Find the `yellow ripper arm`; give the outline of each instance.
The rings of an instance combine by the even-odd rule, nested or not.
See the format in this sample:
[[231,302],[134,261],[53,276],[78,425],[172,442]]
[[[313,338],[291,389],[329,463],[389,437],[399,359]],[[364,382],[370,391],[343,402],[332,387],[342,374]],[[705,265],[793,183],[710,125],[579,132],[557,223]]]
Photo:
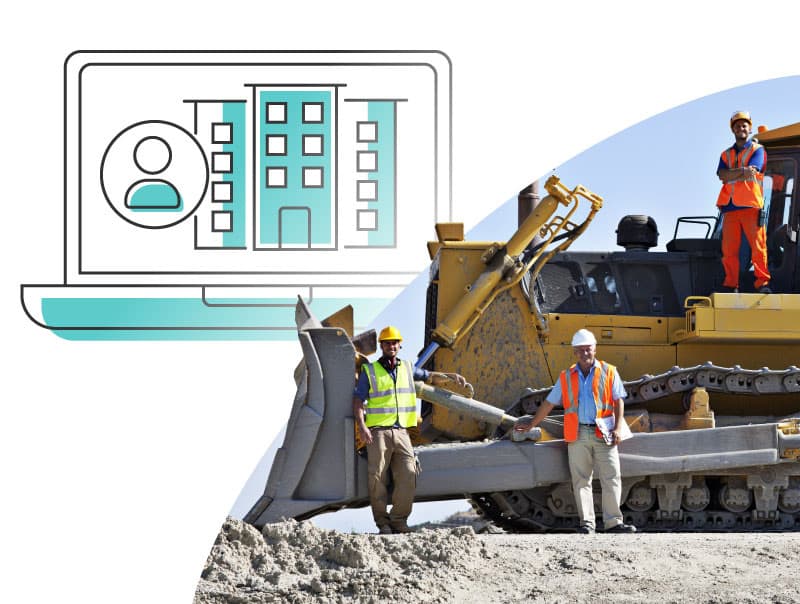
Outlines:
[[[555,253],[565,249],[583,232],[602,206],[602,198],[579,185],[573,191],[566,188],[556,176],[551,176],[544,185],[548,193],[525,220],[504,247],[498,249],[495,245],[486,250],[482,258],[487,267],[480,276],[466,289],[466,293],[432,332],[432,338],[437,345],[451,347],[468,332],[485,310],[501,292],[516,284],[535,263],[540,267]],[[573,223],[571,219],[578,207],[580,197],[590,202],[591,206],[587,216],[580,224]],[[543,241],[537,246],[532,255],[523,262],[522,257],[531,242],[538,233]],[[564,241],[554,248],[548,249],[560,234]],[[566,206],[565,216],[555,215],[560,205]]]

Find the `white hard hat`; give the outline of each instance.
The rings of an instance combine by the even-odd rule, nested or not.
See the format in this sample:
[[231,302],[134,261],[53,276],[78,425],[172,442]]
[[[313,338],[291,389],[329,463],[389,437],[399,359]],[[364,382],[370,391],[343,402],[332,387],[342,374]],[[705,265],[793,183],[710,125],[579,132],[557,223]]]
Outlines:
[[593,333],[587,329],[579,329],[574,335],[571,344],[573,347],[580,346],[592,345],[596,345],[596,339]]

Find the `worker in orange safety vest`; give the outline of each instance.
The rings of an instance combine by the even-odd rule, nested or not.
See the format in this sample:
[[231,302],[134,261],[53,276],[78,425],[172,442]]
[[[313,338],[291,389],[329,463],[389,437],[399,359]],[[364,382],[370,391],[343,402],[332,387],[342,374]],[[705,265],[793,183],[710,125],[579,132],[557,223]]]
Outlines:
[[[636,533],[635,526],[624,523],[620,505],[622,490],[618,444],[622,439],[625,390],[615,366],[596,359],[596,337],[588,329],[580,329],[573,335],[572,346],[577,363],[561,373],[553,388],[532,418],[520,418],[513,430],[523,432],[539,425],[555,406],[564,406],[564,439],[567,443],[568,460],[579,523],[578,532],[588,534],[595,533],[595,517],[592,484],[595,469],[601,482],[603,519],[605,532],[618,533]],[[606,437],[600,429],[599,424],[605,425]]]
[[766,150],[750,137],[752,122],[749,112],[737,111],[730,117],[730,127],[735,137],[735,144],[723,151],[718,164],[717,174],[723,184],[716,204],[722,215],[722,262],[725,275],[723,290],[729,292],[738,292],[740,267],[739,262],[739,252],[742,233],[746,237],[751,249],[751,259],[754,271],[754,288],[761,293],[772,293],[768,285],[771,277],[767,265],[767,256],[765,223],[763,211],[764,203],[762,185],[766,162]]

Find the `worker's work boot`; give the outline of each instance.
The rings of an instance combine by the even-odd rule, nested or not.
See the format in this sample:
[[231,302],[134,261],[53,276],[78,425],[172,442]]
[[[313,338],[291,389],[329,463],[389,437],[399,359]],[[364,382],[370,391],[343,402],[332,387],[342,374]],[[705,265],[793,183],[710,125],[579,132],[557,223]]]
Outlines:
[[635,533],[637,530],[635,526],[623,523],[620,523],[606,530],[607,533]]

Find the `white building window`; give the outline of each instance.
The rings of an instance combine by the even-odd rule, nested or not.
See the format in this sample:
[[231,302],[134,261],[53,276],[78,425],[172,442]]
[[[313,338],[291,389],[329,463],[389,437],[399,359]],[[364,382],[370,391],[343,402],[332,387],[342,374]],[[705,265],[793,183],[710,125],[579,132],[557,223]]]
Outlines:
[[377,151],[357,151],[357,170],[361,172],[377,171]]
[[303,167],[303,177],[302,186],[305,188],[320,188],[324,186],[324,176],[322,167]]
[[284,156],[287,154],[286,135],[266,135],[266,155],[271,156]]
[[306,156],[318,156],[323,155],[323,145],[324,141],[322,135],[303,135],[302,154]]
[[374,201],[378,199],[377,186],[377,181],[371,180],[357,181],[357,201]]
[[222,123],[212,123],[212,143],[217,144],[229,144],[233,142],[233,128],[231,123],[224,122]]
[[378,214],[376,210],[357,210],[357,230],[362,231],[374,231],[378,229]]
[[232,202],[232,183],[224,181],[212,182],[212,202]]
[[378,122],[357,122],[357,142],[377,142],[378,138]]
[[303,123],[323,123],[323,118],[324,114],[323,109],[323,103],[319,102],[304,102],[302,108]]
[[232,153],[212,153],[212,171],[215,173],[228,173],[232,172]]
[[286,173],[286,167],[266,167],[266,186],[270,188],[284,188],[287,186]]
[[216,211],[212,213],[212,232],[228,232],[232,231],[232,212],[228,211]]
[[287,123],[287,104],[284,102],[267,102],[265,108],[265,119],[266,123]]

